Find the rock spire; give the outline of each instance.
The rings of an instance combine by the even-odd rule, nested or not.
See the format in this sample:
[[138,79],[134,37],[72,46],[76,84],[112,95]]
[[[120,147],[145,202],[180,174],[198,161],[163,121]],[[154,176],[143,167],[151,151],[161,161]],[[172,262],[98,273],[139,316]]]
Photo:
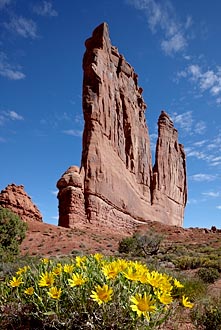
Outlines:
[[85,41],[86,49],[83,60],[83,111],[85,124],[84,128],[81,167],[70,167],[64,174],[58,182],[59,216],[59,225],[67,227],[73,226],[80,222],[87,222],[121,229],[132,228],[141,223],[151,220],[159,221],[168,224],[182,226],[186,199],[186,174],[185,153],[182,145],[178,144],[178,134],[166,112],[162,112],[158,120],[159,133],[156,150],[156,158],[154,168],[152,164],[149,135],[145,117],[146,105],[142,96],[142,89],[138,84],[138,77],[133,68],[110,42],[107,23],[103,23],[94,30],[92,37]]

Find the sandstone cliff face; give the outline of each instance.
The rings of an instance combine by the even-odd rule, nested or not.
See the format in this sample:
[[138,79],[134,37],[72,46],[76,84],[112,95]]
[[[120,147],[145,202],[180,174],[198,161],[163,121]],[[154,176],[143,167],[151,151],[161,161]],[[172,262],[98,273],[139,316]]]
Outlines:
[[[138,85],[138,78],[134,70],[119,53],[116,47],[112,47],[109,36],[107,23],[103,23],[95,29],[91,38],[86,41],[86,50],[83,61],[84,78],[83,83],[83,109],[85,124],[83,138],[83,146],[81,167],[78,173],[82,187],[69,180],[72,175],[76,176],[76,172],[73,168],[69,169],[68,179],[66,172],[58,182],[59,216],[59,224],[63,226],[72,226],[79,221],[87,221],[96,224],[103,224],[110,227],[125,228],[131,228],[150,219],[170,224],[182,225],[186,194],[185,157],[183,150],[178,144],[176,131],[169,117],[165,114],[167,120],[165,126],[163,116],[159,121],[159,137],[157,147],[157,155],[153,175],[149,136],[145,118],[146,105],[142,97],[142,89]],[[80,215],[77,214],[75,203],[80,206]],[[167,159],[161,157],[167,149]],[[61,181],[65,183],[65,188],[61,185]],[[165,204],[169,206],[165,210]]]
[[161,222],[165,222],[164,219],[169,219],[169,224],[182,226],[184,214],[184,208],[186,204],[187,198],[186,167],[186,159],[183,145],[178,144],[178,135],[177,131],[174,127],[172,122],[168,115],[163,111],[162,111],[158,121],[158,137],[156,149],[156,158],[153,170],[152,200],[152,204],[156,211],[156,216]]
[[36,205],[34,204],[33,203],[31,199],[24,190],[24,186],[20,185],[10,184],[5,189],[0,192],[0,206],[4,207],[9,209],[16,214],[24,221],[26,222],[32,220],[42,222],[42,216]]

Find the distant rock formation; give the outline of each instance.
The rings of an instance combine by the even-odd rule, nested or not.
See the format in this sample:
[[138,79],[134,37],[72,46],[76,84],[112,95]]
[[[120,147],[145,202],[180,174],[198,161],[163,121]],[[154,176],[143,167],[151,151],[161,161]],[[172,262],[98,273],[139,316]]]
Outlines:
[[16,214],[24,221],[26,222],[32,220],[40,222],[42,222],[42,216],[36,205],[33,203],[31,199],[24,190],[24,186],[20,185],[10,184],[5,189],[0,192],[0,206],[9,209]]
[[183,146],[178,144],[177,130],[173,127],[173,123],[165,112],[161,113],[158,123],[159,129],[159,134],[156,151],[156,161],[153,169],[152,164],[149,136],[145,118],[146,105],[142,96],[142,88],[138,86],[138,77],[134,70],[119,53],[116,47],[112,47],[109,36],[107,23],[103,23],[95,29],[91,38],[85,41],[86,49],[83,61],[84,78],[83,83],[83,109],[85,124],[83,136],[83,146],[81,166],[80,170],[75,167],[69,168],[58,182],[59,216],[59,226],[71,227],[81,222],[88,222],[109,227],[114,227],[119,229],[132,228],[141,223],[151,220],[159,221],[168,224],[182,226],[186,199],[186,167]]

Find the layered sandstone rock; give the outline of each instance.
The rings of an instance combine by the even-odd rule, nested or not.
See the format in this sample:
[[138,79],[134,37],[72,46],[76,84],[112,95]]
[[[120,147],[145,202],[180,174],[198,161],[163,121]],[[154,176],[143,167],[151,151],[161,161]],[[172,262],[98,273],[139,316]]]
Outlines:
[[0,206],[4,207],[9,209],[19,216],[22,220],[26,222],[30,220],[32,220],[42,222],[42,216],[36,205],[33,203],[31,199],[24,190],[24,186],[20,185],[10,184],[5,189],[0,192]]
[[186,204],[187,198],[186,167],[186,159],[183,145],[178,143],[178,131],[174,128],[173,123],[167,114],[163,111],[162,111],[158,121],[158,137],[156,149],[156,158],[153,170],[152,201],[153,206],[156,210],[156,216],[159,221],[164,222],[165,218],[169,220],[169,224],[182,226],[184,214],[184,208]]
[[[178,145],[176,131],[168,116],[164,113],[167,120],[159,119],[159,138],[157,148],[157,156],[153,174],[149,136],[145,118],[145,112],[146,106],[142,96],[142,89],[138,85],[138,78],[132,67],[128,64],[124,58],[110,42],[107,23],[103,23],[95,29],[91,38],[86,41],[86,50],[83,61],[84,78],[83,83],[83,109],[85,124],[83,138],[83,146],[81,166],[78,176],[82,186],[77,186],[64,177],[68,175],[66,172],[58,182],[59,216],[59,224],[63,226],[72,226],[80,221],[85,221],[84,212],[89,222],[117,228],[131,228],[150,219],[170,224],[182,225],[186,194],[185,156],[182,147]],[[76,175],[76,171],[71,167],[68,176]],[[161,159],[165,149],[168,154],[166,159]],[[75,203],[80,206],[80,214],[77,214]],[[60,185],[61,181],[65,183],[65,187]],[[162,125],[165,120],[166,124]]]
[[57,187],[59,190],[58,196],[59,202],[59,221],[58,225],[64,226],[65,227],[69,227],[70,224],[74,224],[78,222],[86,222],[85,205],[83,189],[83,177],[79,172],[79,168],[76,166],[72,166],[65,172],[57,183]]

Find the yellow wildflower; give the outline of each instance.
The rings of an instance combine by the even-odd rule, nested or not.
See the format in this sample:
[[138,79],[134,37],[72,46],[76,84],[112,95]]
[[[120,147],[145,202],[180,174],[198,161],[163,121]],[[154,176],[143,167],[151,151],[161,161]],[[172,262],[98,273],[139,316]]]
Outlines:
[[50,298],[54,299],[59,300],[62,292],[61,288],[57,289],[57,287],[51,287],[48,292],[48,294],[50,297]]
[[131,297],[130,300],[133,304],[130,306],[133,311],[137,313],[140,318],[142,315],[149,320],[150,318],[150,313],[154,313],[154,312],[156,309],[155,300],[151,298],[153,297],[150,295],[147,296],[146,291],[142,297],[142,294],[136,294],[136,295]]
[[41,263],[48,264],[50,260],[48,258],[44,258],[40,260],[43,262]]
[[178,288],[183,288],[184,286],[184,285],[180,283],[177,279],[174,279],[174,286]]
[[173,301],[173,299],[171,295],[170,294],[170,293],[163,292],[163,293],[161,292],[159,292],[155,295],[157,295],[157,297],[162,304],[167,305],[172,303]]
[[129,266],[125,272],[123,272],[123,273],[126,278],[132,281],[138,281],[140,276],[139,272],[137,272],[137,270],[130,266],[130,268]]
[[30,287],[25,290],[24,291],[25,294],[29,295],[33,295],[34,291],[34,288],[32,287]]
[[13,277],[11,281],[9,283],[11,287],[19,287],[21,283],[22,285],[22,282],[23,284],[22,279],[21,277],[15,278],[17,277]]
[[103,266],[102,268],[102,272],[103,272],[107,279],[113,279],[118,275],[121,270],[116,262],[112,262],[108,264]]
[[53,285],[54,281],[54,274],[50,272],[46,272],[42,274],[38,284],[39,284],[40,287],[51,286]]
[[95,253],[93,256],[96,261],[97,259],[98,263],[103,257],[103,255],[99,253]]
[[62,265],[60,264],[58,264],[57,267],[53,268],[52,272],[55,276],[59,276],[62,272]]
[[68,273],[72,273],[73,271],[74,265],[72,264],[65,264],[63,268],[64,272]]
[[28,266],[24,266],[23,268],[19,268],[17,272],[16,273],[17,275],[21,275],[22,273],[26,273],[30,267]]
[[87,281],[81,274],[73,274],[72,277],[72,279],[68,279],[69,284],[71,287],[78,286],[82,285],[83,284]]
[[111,300],[113,292],[112,288],[109,288],[106,284],[101,287],[99,284],[95,289],[97,291],[92,291],[92,294],[90,296],[93,300],[98,302],[99,305],[103,303],[105,303]]
[[194,306],[194,304],[189,301],[187,296],[186,298],[184,294],[182,297],[182,303],[184,307],[189,308],[193,308]]
[[82,256],[76,256],[75,261],[76,259],[76,266],[80,267],[83,266],[83,265],[87,258],[86,256],[80,257]]

